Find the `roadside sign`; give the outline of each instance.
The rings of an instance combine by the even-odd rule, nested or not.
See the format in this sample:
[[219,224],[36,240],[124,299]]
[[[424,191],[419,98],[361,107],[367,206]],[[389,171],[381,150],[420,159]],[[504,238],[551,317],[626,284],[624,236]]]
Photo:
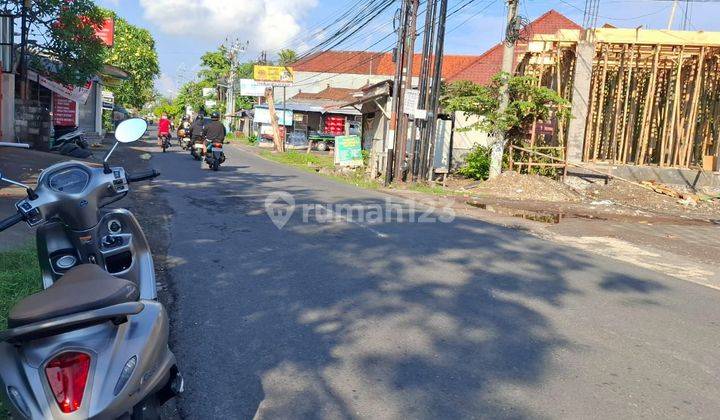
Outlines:
[[76,126],[77,106],[76,102],[63,96],[53,92],[52,102],[53,118],[53,125],[58,126]]
[[96,30],[95,34],[106,46],[111,47],[114,45],[114,40],[115,24],[113,18],[107,18],[103,23],[101,27],[97,30]]
[[293,84],[294,80],[294,72],[292,67],[255,65],[253,75],[253,79],[261,85],[270,86],[289,86]]
[[361,141],[359,136],[355,135],[350,136],[339,136],[335,137],[335,163],[342,166],[348,166],[355,167],[364,165],[361,150]]
[[114,93],[110,91],[103,90],[102,93],[102,108],[105,110],[113,110],[114,104]]
[[[270,113],[268,108],[254,108],[254,122],[264,124],[271,124],[271,120]],[[278,119],[278,125],[285,125],[289,126],[293,125],[293,116],[294,114],[292,110],[280,110],[276,109],[276,115]]]
[[240,93],[242,96],[257,97],[264,97],[265,93],[266,86],[261,84],[256,81],[252,79],[240,79]]
[[216,92],[217,92],[215,88],[209,87],[204,87],[206,88],[202,88],[202,96],[205,98],[211,98],[215,96]]
[[206,100],[205,103],[205,108],[213,108],[217,106],[217,101],[215,100]]
[[406,89],[404,92],[404,99],[403,112],[414,117],[418,108],[419,98],[419,90],[415,89]]

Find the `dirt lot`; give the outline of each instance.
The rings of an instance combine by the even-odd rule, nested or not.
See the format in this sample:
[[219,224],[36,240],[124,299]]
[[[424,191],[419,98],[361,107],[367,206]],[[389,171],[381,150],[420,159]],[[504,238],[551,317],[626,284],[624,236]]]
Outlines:
[[584,189],[577,189],[549,178],[536,175],[521,175],[514,172],[507,172],[494,179],[482,182],[473,182],[469,180],[455,179],[448,183],[448,188],[460,193],[481,203],[507,206],[513,208],[520,208],[557,213],[580,214],[601,217],[610,215],[634,217],[641,216],[653,216],[661,218],[720,220],[720,198],[711,199],[712,195],[692,194],[693,199],[687,200],[662,194],[643,187],[619,180],[611,180],[607,184],[601,183],[593,184]]

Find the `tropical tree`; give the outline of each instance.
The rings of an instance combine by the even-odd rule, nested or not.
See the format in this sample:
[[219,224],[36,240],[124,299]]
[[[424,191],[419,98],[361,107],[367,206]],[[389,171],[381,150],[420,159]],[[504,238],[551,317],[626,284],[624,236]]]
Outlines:
[[231,68],[231,62],[228,57],[227,50],[223,45],[217,49],[218,50],[205,52],[201,57],[201,69],[198,74],[199,76],[207,85],[219,88],[220,83],[225,81],[230,74]]
[[295,51],[290,49],[284,49],[279,52],[278,57],[278,65],[283,66],[288,66],[294,63],[297,59],[297,55]]
[[[46,64],[39,59],[39,54],[61,64],[52,69],[53,75],[58,81],[68,84],[83,85],[102,68],[105,50],[105,46],[95,34],[105,21],[102,10],[96,6],[92,0],[35,0],[30,2],[26,11],[29,39],[32,40],[29,50],[34,53],[34,67],[42,68]],[[15,0],[5,3],[6,11],[16,14],[22,13],[24,0]]]
[[444,109],[451,112],[460,111],[466,115],[480,117],[477,122],[467,129],[478,129],[491,133],[503,132],[510,138],[522,137],[534,120],[547,120],[553,115],[563,122],[570,116],[569,103],[552,89],[536,85],[536,79],[526,76],[507,76],[510,101],[504,112],[500,112],[501,87],[503,78],[503,74],[497,74],[489,86],[481,86],[468,81],[459,81],[446,86],[442,101]]
[[115,18],[115,44],[106,57],[106,63],[116,66],[130,73],[130,78],[116,87],[111,88],[115,94],[116,101],[126,106],[134,108],[140,108],[154,97],[153,90],[155,78],[159,75],[160,71],[157,52],[156,52],[154,39],[148,30],[132,25],[122,18],[117,17],[112,11],[105,11]]

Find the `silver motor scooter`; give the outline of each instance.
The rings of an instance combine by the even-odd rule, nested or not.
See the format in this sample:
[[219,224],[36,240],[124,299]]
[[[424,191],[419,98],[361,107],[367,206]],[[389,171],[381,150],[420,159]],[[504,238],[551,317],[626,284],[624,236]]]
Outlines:
[[5,181],[27,188],[28,197],[16,203],[18,213],[0,222],[0,232],[22,221],[37,229],[36,237],[44,290],[21,301],[9,312],[7,330],[0,332],[0,390],[14,418],[54,419],[138,419],[159,418],[159,406],[183,390],[183,382],[175,358],[168,345],[169,326],[167,313],[157,297],[152,256],[145,235],[134,216],[125,209],[102,209],[127,195],[130,183],[152,179],[160,174],[155,171],[131,175],[119,167],[109,167],[108,159],[119,143],[128,143],[138,140],[148,128],[143,119],[130,119],[120,124],[115,133],[117,141],[106,157],[103,167],[92,167],[82,162],[66,162],[53,165],[42,172],[35,190],[10,180]]

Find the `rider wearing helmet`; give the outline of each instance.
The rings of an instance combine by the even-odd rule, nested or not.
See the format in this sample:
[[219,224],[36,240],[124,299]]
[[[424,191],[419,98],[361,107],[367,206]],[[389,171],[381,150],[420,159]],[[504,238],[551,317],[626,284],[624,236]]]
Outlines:
[[168,117],[166,113],[163,113],[158,123],[158,146],[162,147],[162,138],[165,136],[169,138],[172,127],[171,128],[172,124]]
[[220,116],[218,112],[213,112],[211,115],[211,121],[205,124],[204,131],[204,135],[206,142],[204,145],[204,152],[207,152],[207,144],[214,142],[218,142],[223,143],[227,133],[225,128],[223,124],[219,122]]

